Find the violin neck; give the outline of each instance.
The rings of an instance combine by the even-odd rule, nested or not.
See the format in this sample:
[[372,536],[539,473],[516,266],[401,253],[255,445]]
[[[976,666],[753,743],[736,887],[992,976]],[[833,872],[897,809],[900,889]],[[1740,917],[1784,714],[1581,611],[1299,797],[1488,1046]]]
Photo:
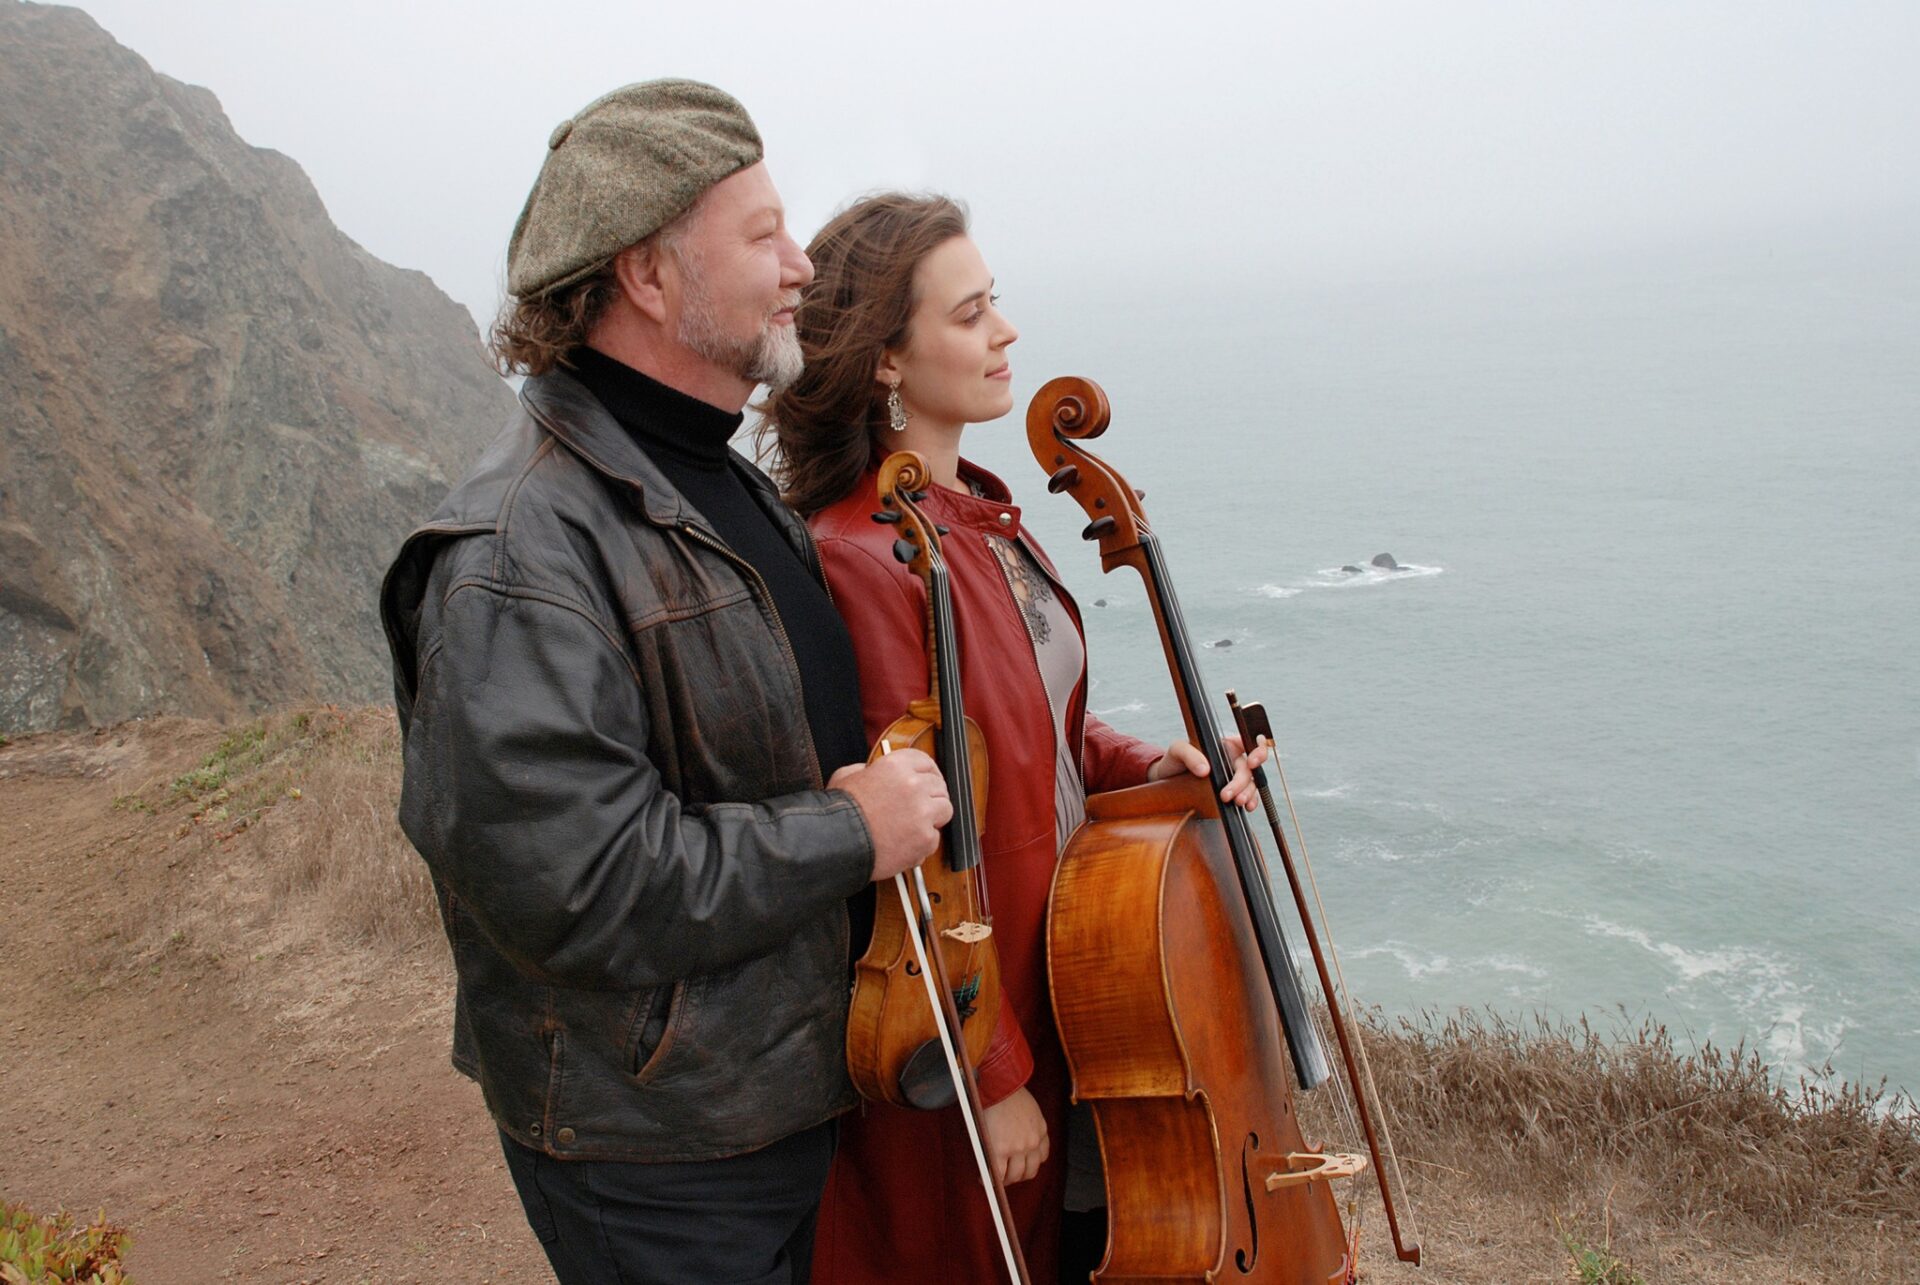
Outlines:
[[933,640],[933,679],[940,717],[936,756],[947,786],[953,815],[945,831],[944,849],[949,867],[960,872],[978,866],[981,849],[960,673],[960,659],[948,570],[942,563],[932,575],[929,594],[930,635]]

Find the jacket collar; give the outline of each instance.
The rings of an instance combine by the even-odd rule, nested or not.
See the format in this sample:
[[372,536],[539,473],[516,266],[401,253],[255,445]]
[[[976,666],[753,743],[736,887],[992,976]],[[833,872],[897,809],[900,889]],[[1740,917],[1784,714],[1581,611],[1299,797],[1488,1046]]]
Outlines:
[[[564,370],[558,369],[526,379],[519,393],[521,403],[539,425],[597,471],[635,487],[645,517],[655,525],[671,527],[695,525],[711,533],[710,524],[690,506],[631,434],[581,382]],[[763,506],[777,513],[778,494],[764,476],[729,450],[729,462]]]
[[[961,481],[976,486],[981,493],[963,492],[936,485],[929,490],[924,506],[937,513],[941,521],[950,526],[958,525],[1011,539],[1021,533],[1021,509],[1012,502],[1009,488],[998,476],[963,458],[957,467]],[[871,493],[873,484],[869,481],[865,488]]]

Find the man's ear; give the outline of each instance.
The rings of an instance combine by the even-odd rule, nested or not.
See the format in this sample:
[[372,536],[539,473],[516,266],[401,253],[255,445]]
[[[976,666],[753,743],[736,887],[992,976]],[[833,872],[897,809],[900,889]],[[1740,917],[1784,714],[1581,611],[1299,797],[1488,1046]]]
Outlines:
[[658,324],[666,324],[670,299],[678,296],[679,284],[671,256],[661,253],[657,244],[650,240],[629,247],[614,257],[613,264],[615,279],[624,298],[638,311]]

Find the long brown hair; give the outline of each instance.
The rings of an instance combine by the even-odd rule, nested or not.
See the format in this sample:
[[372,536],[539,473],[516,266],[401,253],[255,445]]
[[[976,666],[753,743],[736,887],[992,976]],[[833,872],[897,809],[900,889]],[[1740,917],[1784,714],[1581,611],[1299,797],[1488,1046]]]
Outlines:
[[886,425],[885,393],[875,376],[884,351],[905,347],[914,304],[913,271],[937,247],[969,232],[966,209],[948,197],[890,192],[863,198],[829,220],[806,249],[816,273],[794,317],[805,360],[802,376],[758,406],[762,419],[756,431],[762,451],[771,435],[781,455],[772,468],[789,504],[804,515],[812,515],[848,494],[871,464],[876,433]]

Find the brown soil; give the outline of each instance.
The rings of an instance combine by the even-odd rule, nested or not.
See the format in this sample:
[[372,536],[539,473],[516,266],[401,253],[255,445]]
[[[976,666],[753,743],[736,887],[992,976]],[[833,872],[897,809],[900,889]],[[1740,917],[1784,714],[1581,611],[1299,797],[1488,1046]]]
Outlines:
[[[240,729],[170,718],[0,745],[0,1197],[40,1210],[103,1211],[135,1237],[127,1262],[137,1285],[210,1282],[535,1282],[552,1279],[523,1219],[477,1089],[447,1064],[451,978],[420,868],[392,823],[399,764],[390,714],[324,709],[285,713]],[[1385,1096],[1396,1104],[1426,1252],[1424,1272],[1396,1265],[1378,1208],[1363,1221],[1363,1280],[1378,1282],[1559,1283],[1577,1279],[1562,1235],[1615,1252],[1638,1276],[1587,1277],[1602,1282],[1900,1282],[1920,1279],[1920,1187],[1912,1127],[1875,1132],[1872,1111],[1779,1112],[1738,1072],[1684,1067],[1668,1050],[1602,1057],[1580,1037],[1454,1028],[1417,1038],[1377,1031],[1370,1041]]]
[[[405,949],[332,939],[307,905],[262,905],[265,824],[227,838],[187,800],[166,802],[167,784],[209,758],[224,730],[201,721],[157,720],[101,732],[38,736],[0,749],[0,879],[8,909],[0,928],[0,1195],[37,1209],[104,1210],[134,1235],[127,1264],[138,1285],[198,1285],[202,1282],[513,1282],[551,1279],[521,1213],[478,1092],[447,1063],[449,975],[441,942],[426,938]],[[309,789],[274,809],[329,807]]]

